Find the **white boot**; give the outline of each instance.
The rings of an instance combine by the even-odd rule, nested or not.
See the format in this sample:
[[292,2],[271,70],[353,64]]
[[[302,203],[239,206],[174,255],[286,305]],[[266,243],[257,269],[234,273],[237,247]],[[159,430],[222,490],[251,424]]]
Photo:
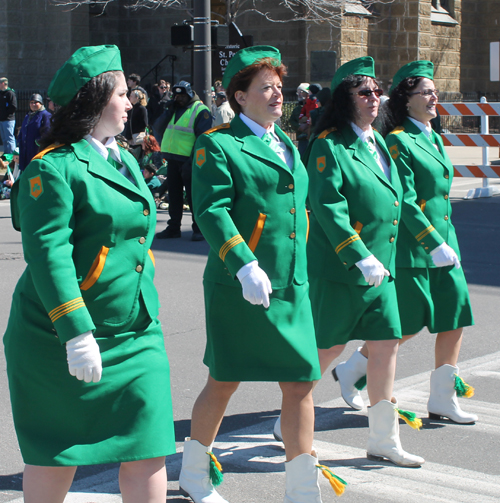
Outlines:
[[309,454],[301,454],[290,461],[285,463],[286,477],[286,490],[284,503],[322,503],[319,485],[318,481],[319,471],[317,467],[318,463],[317,457]]
[[210,456],[206,453],[211,451],[211,446],[207,447],[195,440],[191,440],[188,436],[185,440],[182,462],[182,466],[179,478],[179,485],[180,491],[191,498],[194,503],[229,503],[218,494],[210,480]]
[[387,459],[397,465],[407,467],[419,467],[425,462],[423,458],[405,452],[402,447],[399,436],[399,418],[396,409],[398,405],[387,400],[381,400],[375,405],[368,408],[369,428],[369,436],[367,452],[367,458],[378,461]]
[[427,406],[430,419],[438,419],[447,418],[457,423],[470,424],[478,420],[478,416],[462,411],[458,402],[455,387],[455,376],[459,373],[459,368],[448,364],[444,364],[431,373],[430,386],[430,394]]
[[276,441],[281,442],[283,442],[283,440],[281,432],[281,414],[280,414],[277,419],[274,426],[273,435]]
[[366,376],[367,366],[368,359],[359,351],[363,348],[359,347],[346,362],[341,362],[332,370],[332,374],[335,380],[338,381],[341,387],[341,394],[346,403],[355,410],[361,410],[364,406],[364,402],[359,391],[355,386],[355,384],[361,377]]

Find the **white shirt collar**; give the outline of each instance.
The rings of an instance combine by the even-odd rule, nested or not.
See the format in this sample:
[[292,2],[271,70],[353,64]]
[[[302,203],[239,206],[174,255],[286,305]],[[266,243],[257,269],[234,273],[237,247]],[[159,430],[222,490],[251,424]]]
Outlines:
[[426,134],[427,138],[430,138],[432,132],[432,128],[431,125],[427,126],[423,123],[409,116],[408,115],[408,119],[414,123],[420,130]]
[[353,130],[362,141],[365,142],[370,138],[372,139],[374,144],[376,144],[376,143],[373,131],[373,130],[370,124],[369,128],[365,131],[363,130],[355,124],[356,123],[350,122],[351,126]]
[[260,138],[266,133],[270,133],[274,137],[277,142],[282,141],[277,136],[274,130],[274,123],[267,129],[258,124],[241,112],[239,116],[243,122],[249,127],[254,134]]
[[104,145],[101,142],[90,135],[86,135],[85,138],[92,147],[106,160],[108,159],[108,149],[112,150],[114,158],[121,163],[121,157],[118,145],[114,137],[109,137]]

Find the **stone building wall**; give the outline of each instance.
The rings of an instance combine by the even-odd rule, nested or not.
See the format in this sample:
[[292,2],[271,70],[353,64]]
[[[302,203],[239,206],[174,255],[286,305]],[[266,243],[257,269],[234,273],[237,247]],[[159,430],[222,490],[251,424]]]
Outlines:
[[490,42],[500,42],[500,0],[462,0],[461,73],[460,71],[461,88],[462,92],[477,92],[480,96],[484,93],[500,93],[500,82],[490,82]]

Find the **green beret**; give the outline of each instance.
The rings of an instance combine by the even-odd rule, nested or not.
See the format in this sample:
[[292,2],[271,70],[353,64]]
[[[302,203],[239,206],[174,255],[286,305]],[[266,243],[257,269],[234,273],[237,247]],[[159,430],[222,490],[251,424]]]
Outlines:
[[331,82],[331,92],[333,93],[335,90],[346,77],[350,75],[360,75],[370,77],[376,79],[373,57],[366,56],[355,59],[344,64],[339,68],[337,70]]
[[423,60],[414,61],[405,65],[398,70],[393,79],[393,82],[390,91],[390,93],[405,79],[409,77],[424,77],[433,80],[434,78],[434,66],[431,61]]
[[112,71],[122,71],[120,51],[116,45],[102,45],[98,46],[83,47],[77,50],[63,65],[57,72],[52,81],[48,90],[48,94],[53,102],[59,105],[63,106],[67,105],[82,87],[93,78],[105,72]]
[[230,60],[225,70],[222,81],[222,85],[226,90],[232,78],[232,77],[245,68],[265,58],[272,58],[274,66],[279,66],[281,63],[281,55],[278,49],[271,46],[254,46],[239,50]]

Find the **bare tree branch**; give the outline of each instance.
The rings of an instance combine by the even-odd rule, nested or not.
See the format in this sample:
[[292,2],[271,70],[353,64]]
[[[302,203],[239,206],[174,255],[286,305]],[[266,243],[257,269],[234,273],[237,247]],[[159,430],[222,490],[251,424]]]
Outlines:
[[[396,0],[281,0],[272,3],[267,0],[224,0],[226,7],[226,23],[234,22],[237,17],[250,13],[255,13],[262,16],[270,22],[283,23],[305,21],[316,23],[325,23],[336,27],[340,25],[342,16],[346,13],[369,16],[375,4],[385,4],[392,3]],[[142,8],[153,9],[164,8],[184,11],[191,13],[192,0],[126,0],[126,7],[135,10]],[[65,6],[73,9],[81,5],[102,5],[104,10],[108,4],[119,0],[50,0],[54,5]],[[270,4],[275,6],[269,9]]]

